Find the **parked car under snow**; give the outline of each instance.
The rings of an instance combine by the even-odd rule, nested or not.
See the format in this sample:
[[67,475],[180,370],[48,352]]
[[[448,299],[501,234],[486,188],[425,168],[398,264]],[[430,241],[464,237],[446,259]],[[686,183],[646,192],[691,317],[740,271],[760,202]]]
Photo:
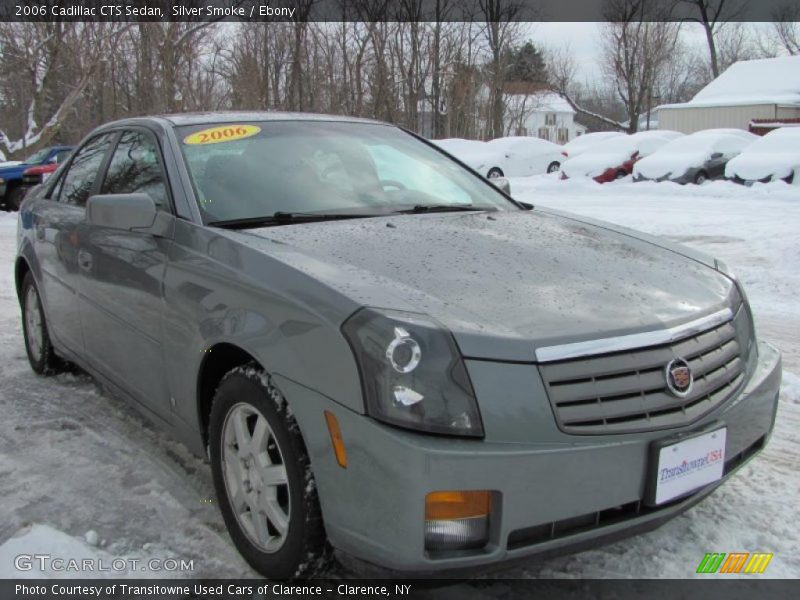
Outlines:
[[487,178],[510,177],[522,177],[558,171],[566,156],[562,150],[562,147],[543,139],[525,136],[496,138],[487,142],[476,142],[469,146],[464,145],[454,146],[451,141],[449,148],[442,146],[454,156]]
[[570,158],[562,165],[561,172],[562,179],[581,177],[591,177],[600,184],[622,178],[632,173],[634,163],[643,158],[650,155],[663,146],[682,135],[676,132],[668,131],[645,131],[629,135],[612,138],[598,145],[593,146],[576,158]]
[[595,132],[582,135],[575,138],[563,146],[562,149],[567,154],[567,158],[573,158],[611,139],[622,137],[626,134],[614,131],[604,131],[602,132]]
[[742,130],[730,129],[712,129],[697,132],[687,136],[674,139],[652,154],[640,160],[634,165],[633,174],[634,181],[652,180],[659,181],[671,181],[682,184],[692,183],[701,184],[708,180],[720,179],[724,177],[725,167],[729,161],[758,139],[756,135]]
[[752,144],[738,156],[728,162],[725,172],[726,177],[738,183],[750,184],[754,182],[765,182],[783,180],[789,183],[800,183],[800,127],[783,127],[769,133]]

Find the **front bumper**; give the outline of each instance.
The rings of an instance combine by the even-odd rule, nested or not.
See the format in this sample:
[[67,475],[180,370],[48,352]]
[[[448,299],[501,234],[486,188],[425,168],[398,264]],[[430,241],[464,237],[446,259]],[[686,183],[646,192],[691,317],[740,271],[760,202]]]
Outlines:
[[[666,506],[651,508],[644,505],[650,444],[656,440],[725,425],[727,430],[725,478],[763,447],[774,424],[781,374],[780,354],[769,345],[760,344],[758,365],[742,392],[693,425],[666,431],[604,436],[575,436],[558,432],[548,401],[535,402],[538,377],[524,378],[536,369],[529,365],[467,361],[478,398],[502,392],[504,410],[485,420],[487,439],[481,442],[421,435],[387,427],[346,409],[291,381],[277,378],[304,432],[314,470],[328,538],[338,553],[360,564],[376,565],[395,574],[454,575],[501,566],[532,555],[570,552],[658,527],[711,493],[719,481]],[[431,491],[488,489],[494,491],[489,544],[478,550],[432,553],[424,549],[424,498]],[[321,411],[330,409],[338,418],[349,459],[346,470],[337,466]],[[540,425],[530,428],[530,416]]]

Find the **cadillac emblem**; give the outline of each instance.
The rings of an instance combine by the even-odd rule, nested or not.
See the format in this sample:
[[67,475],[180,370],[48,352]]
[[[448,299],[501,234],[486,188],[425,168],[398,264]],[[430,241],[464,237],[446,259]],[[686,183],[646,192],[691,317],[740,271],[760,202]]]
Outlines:
[[689,395],[693,386],[693,375],[688,362],[681,358],[676,358],[668,363],[665,370],[665,374],[667,386],[671,393],[678,397],[682,398]]

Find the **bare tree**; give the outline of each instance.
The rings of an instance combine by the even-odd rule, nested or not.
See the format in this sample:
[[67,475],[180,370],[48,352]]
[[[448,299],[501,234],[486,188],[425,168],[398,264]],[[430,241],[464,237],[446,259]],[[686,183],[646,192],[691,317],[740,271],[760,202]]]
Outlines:
[[684,19],[686,21],[698,23],[703,27],[708,47],[711,71],[713,78],[717,77],[721,71],[718,53],[716,36],[726,23],[733,21],[742,16],[745,7],[744,0],[679,0],[680,4],[687,5],[693,15]]
[[485,39],[489,55],[487,66],[489,87],[489,113],[487,133],[489,137],[502,137],[504,130],[504,108],[503,87],[506,81],[506,70],[509,49],[518,41],[521,31],[520,24],[514,21],[522,11],[523,5],[517,0],[478,0],[479,14],[483,18]]
[[577,64],[569,45],[547,48],[545,52],[549,85],[552,90],[563,97],[577,113],[590,121],[595,121],[603,127],[618,130],[626,129],[622,122],[607,115],[608,111],[598,110],[596,101],[594,106],[589,106],[581,97],[581,87],[576,80]]
[[668,21],[669,13],[664,12],[656,0],[605,0],[604,15],[607,21],[602,33],[602,67],[605,73],[613,82],[618,95],[626,108],[630,132],[637,132],[639,117],[651,108],[658,77],[663,67],[670,59],[676,47],[679,30],[679,24]]
[[2,94],[11,114],[5,116],[4,121],[18,124],[14,129],[8,128],[0,133],[0,142],[10,156],[25,152],[28,148],[48,143],[57,134],[70,110],[75,106],[92,79],[96,76],[104,55],[103,50],[113,47],[119,37],[129,26],[125,24],[67,23],[58,21],[47,23],[0,23],[0,70],[10,73]]
[[791,55],[800,55],[800,5],[793,1],[789,1],[784,4],[773,13],[775,35],[780,46]]

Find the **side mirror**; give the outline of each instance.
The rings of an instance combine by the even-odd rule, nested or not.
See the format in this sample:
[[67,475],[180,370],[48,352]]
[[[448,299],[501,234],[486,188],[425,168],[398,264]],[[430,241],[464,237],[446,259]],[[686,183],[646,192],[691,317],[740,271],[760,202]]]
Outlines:
[[154,201],[149,195],[142,193],[95,195],[88,199],[86,207],[86,219],[90,224],[114,229],[125,230],[143,229],[152,227],[156,219],[157,211]]
[[711,154],[710,158],[711,160],[715,160],[719,159],[723,157],[723,153],[719,152],[715,152]]
[[508,179],[504,177],[497,177],[489,179],[490,182],[506,194],[510,196],[511,194],[511,190],[510,183]]

